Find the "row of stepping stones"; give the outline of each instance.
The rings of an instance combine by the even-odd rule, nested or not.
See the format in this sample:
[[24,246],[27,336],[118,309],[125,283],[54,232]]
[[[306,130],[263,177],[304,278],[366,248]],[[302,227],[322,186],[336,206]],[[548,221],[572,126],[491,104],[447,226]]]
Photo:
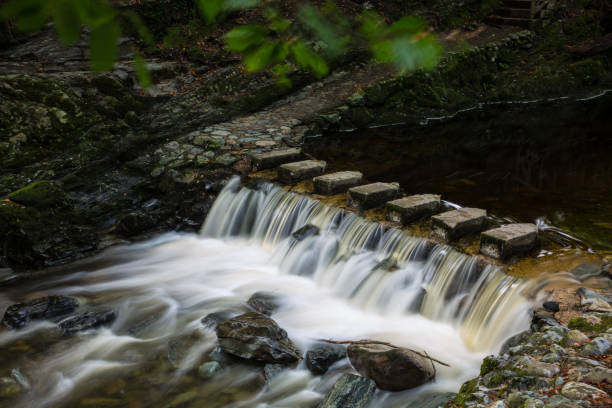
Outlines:
[[487,210],[475,208],[462,208],[440,213],[443,207],[439,195],[429,194],[421,194],[398,198],[400,184],[379,182],[363,185],[363,174],[357,171],[343,171],[325,174],[327,166],[326,161],[314,160],[300,160],[302,153],[300,148],[291,148],[251,155],[251,161],[257,171],[278,167],[278,180],[285,184],[294,184],[307,179],[313,179],[315,194],[328,195],[347,193],[348,206],[360,211],[386,206],[386,216],[389,221],[403,225],[431,216],[433,236],[445,242],[451,242],[467,235],[481,232],[480,241],[480,253],[490,257],[502,260],[514,255],[529,252],[538,244],[538,231],[536,225],[528,223],[519,223],[509,224],[482,232],[487,226]]

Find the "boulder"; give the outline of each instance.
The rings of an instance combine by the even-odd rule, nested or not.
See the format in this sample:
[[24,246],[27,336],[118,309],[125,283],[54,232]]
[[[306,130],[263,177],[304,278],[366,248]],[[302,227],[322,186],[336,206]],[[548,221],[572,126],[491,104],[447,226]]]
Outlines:
[[367,406],[375,391],[376,387],[374,382],[370,379],[351,374],[343,374],[334,385],[318,408],[363,408]]
[[544,309],[550,312],[555,313],[559,312],[560,310],[560,303],[555,301],[547,301],[543,303],[543,305]]
[[63,296],[47,296],[49,297],[38,298],[26,303],[15,304],[8,307],[4,315],[2,322],[5,326],[12,329],[16,329],[24,327],[30,320],[57,320],[73,312],[79,305],[78,301],[74,298]]
[[375,344],[367,345],[353,345],[349,346],[347,351],[351,364],[360,374],[373,380],[380,389],[391,391],[400,391],[414,388],[433,380],[435,375],[435,369],[431,361],[409,349],[403,348],[395,348],[384,345]]
[[605,354],[609,351],[612,345],[610,341],[603,337],[595,337],[590,343],[585,345],[582,349],[582,354],[588,356],[597,356]]
[[278,326],[276,322],[264,314],[255,312],[249,312],[224,322],[218,325],[216,331],[220,347],[224,352],[247,359],[270,363],[289,364],[298,361],[300,357],[295,345],[291,341],[284,330]]
[[607,393],[593,386],[584,383],[571,381],[564,385],[560,393],[565,397],[571,400],[579,400],[595,398],[599,398],[607,396]]
[[68,318],[60,322],[58,326],[64,334],[73,334],[82,331],[94,329],[103,326],[110,325],[116,318],[116,312],[112,311],[89,312]]
[[211,329],[215,329],[219,324],[232,318],[236,314],[229,311],[225,311],[221,311],[213,312],[207,315],[201,319],[201,323],[206,327]]
[[255,292],[247,301],[248,306],[249,306],[255,311],[263,314],[269,316],[278,309],[279,303],[278,296],[270,292],[263,292]]
[[316,345],[306,353],[305,360],[306,358],[306,365],[311,372],[316,375],[321,375],[325,373],[332,364],[346,357],[346,347],[328,343],[321,343]]

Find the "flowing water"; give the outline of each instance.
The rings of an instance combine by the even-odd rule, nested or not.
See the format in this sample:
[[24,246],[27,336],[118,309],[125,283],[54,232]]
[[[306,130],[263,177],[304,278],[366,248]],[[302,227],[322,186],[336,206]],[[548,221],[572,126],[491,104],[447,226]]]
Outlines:
[[[528,311],[543,282],[509,277],[494,267],[480,265],[476,259],[375,223],[265,183],[252,188],[242,187],[236,178],[221,193],[210,212],[200,234],[167,234],[143,243],[118,247],[66,269],[60,274],[0,292],[0,307],[3,311],[10,303],[48,294],[62,294],[79,298],[83,310],[116,310],[118,318],[110,327],[65,338],[59,335],[53,323],[32,323],[23,331],[0,330],[0,365],[5,369],[18,368],[30,379],[32,390],[9,406],[42,407],[116,406],[135,407],[315,407],[341,373],[350,368],[346,360],[338,362],[326,375],[317,378],[308,372],[303,361],[266,383],[261,378],[261,368],[253,364],[233,364],[209,381],[198,380],[196,370],[215,346],[215,333],[199,321],[210,312],[229,310],[237,314],[246,310],[245,301],[256,291],[274,292],[282,305],[272,316],[303,352],[319,339],[351,340],[374,339],[427,352],[451,367],[437,366],[437,381],[410,392],[391,393],[378,391],[370,407],[406,407],[424,394],[458,390],[461,383],[477,375],[482,357],[497,352],[506,338],[528,327]],[[291,234],[305,225],[317,226],[320,233],[298,239]]]

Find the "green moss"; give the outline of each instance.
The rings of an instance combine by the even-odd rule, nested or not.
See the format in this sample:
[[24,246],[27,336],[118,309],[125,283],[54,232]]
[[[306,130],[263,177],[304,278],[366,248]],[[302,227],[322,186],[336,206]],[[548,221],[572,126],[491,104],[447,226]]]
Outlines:
[[456,397],[445,405],[447,407],[464,407],[466,402],[474,391],[475,391],[478,384],[478,377],[468,381],[463,384],[460,389]]
[[12,201],[29,207],[42,208],[61,206],[69,200],[63,190],[55,183],[47,180],[41,180],[33,183],[8,195],[8,198]]
[[495,356],[488,356],[484,358],[480,368],[480,376],[483,376],[487,374],[495,369],[499,366],[499,362]]
[[612,325],[612,316],[602,316],[600,323],[596,324],[589,323],[586,319],[582,317],[578,317],[571,319],[567,327],[573,330],[578,330],[584,332],[598,332],[596,333],[604,332],[609,329]]

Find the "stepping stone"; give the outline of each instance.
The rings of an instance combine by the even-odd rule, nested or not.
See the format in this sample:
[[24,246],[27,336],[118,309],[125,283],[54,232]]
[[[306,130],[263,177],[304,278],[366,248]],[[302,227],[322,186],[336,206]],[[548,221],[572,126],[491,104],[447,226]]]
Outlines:
[[455,210],[446,212],[432,217],[432,231],[434,236],[444,241],[449,242],[471,233],[481,232],[485,227],[486,223],[486,210],[474,208],[462,208]]
[[360,210],[366,210],[378,207],[395,198],[399,190],[399,183],[384,183],[378,182],[374,183],[355,187],[348,189],[348,206]]
[[313,178],[315,193],[323,195],[332,195],[342,193],[350,188],[361,184],[363,176],[361,172],[355,171],[340,171],[342,172],[331,173]]
[[504,259],[512,255],[528,252],[536,246],[538,238],[538,230],[536,225],[529,223],[518,223],[514,224],[509,224],[493,229],[481,233],[480,253],[496,259]]
[[327,165],[325,161],[304,160],[304,161],[289,163],[281,165],[278,169],[278,177],[280,181],[286,184],[292,184],[300,181],[318,176],[325,172]]
[[406,224],[412,221],[435,214],[440,211],[440,195],[425,194],[420,195],[415,195],[388,202],[386,206],[387,208],[387,220],[401,224]]
[[257,170],[263,170],[273,168],[285,163],[291,162],[300,159],[301,155],[301,148],[290,148],[289,149],[285,149],[270,151],[271,152],[252,154],[250,157],[253,164]]

